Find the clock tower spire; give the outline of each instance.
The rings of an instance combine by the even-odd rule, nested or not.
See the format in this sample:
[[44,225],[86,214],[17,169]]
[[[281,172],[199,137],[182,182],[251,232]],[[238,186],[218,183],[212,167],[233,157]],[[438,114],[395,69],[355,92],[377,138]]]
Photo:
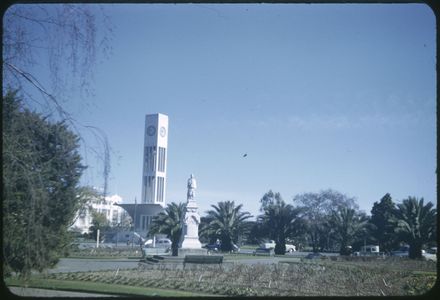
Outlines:
[[168,116],[158,113],[146,115],[145,122],[144,150],[143,163],[142,194],[142,199],[141,203],[145,203],[158,204],[165,208],[167,154],[168,128]]

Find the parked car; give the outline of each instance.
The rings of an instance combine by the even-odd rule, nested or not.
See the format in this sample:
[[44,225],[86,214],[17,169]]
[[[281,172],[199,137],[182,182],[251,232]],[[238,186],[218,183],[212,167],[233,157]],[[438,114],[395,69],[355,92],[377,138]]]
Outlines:
[[375,256],[384,255],[384,253],[379,251],[379,245],[365,245],[367,246],[362,246],[360,251],[354,252],[351,254],[354,256]]
[[275,255],[274,250],[273,248],[267,249],[269,248],[263,248],[259,247],[254,250],[252,254],[255,256],[256,255],[260,255],[260,254],[272,256]]
[[[409,246],[403,246],[396,250],[391,252],[392,257],[393,256],[402,257],[409,257]],[[432,259],[436,256],[434,255],[430,255],[429,252],[427,254],[426,250],[422,249],[422,256],[423,256],[428,259]]]
[[409,255],[409,246],[403,246],[398,249],[393,251],[391,251],[391,256],[404,257],[408,257]]
[[426,250],[427,253],[432,254],[436,254],[437,252],[437,247],[431,247],[433,248],[428,248],[430,249]]
[[208,252],[219,252],[220,250],[220,245],[218,244],[209,244],[205,245],[201,248],[204,248],[208,250]]
[[236,244],[232,243],[232,248],[233,248],[231,252],[236,253],[240,252],[240,249]]
[[[274,249],[276,244],[274,240],[270,240],[269,242],[262,243],[260,246],[260,248],[265,249]],[[288,252],[292,253],[292,252],[296,251],[296,247],[293,245],[289,244],[285,244],[286,248],[286,252]]]
[[162,238],[160,239],[156,239],[155,243],[154,244],[152,239],[147,240],[144,245],[144,247],[151,248],[171,248],[172,243],[170,239],[166,238]]
[[325,255],[321,255],[323,254],[316,252],[312,252],[314,253],[310,253],[304,258],[309,259],[319,259]]
[[[221,244],[220,243],[217,243],[213,244],[208,244],[202,247],[208,250],[208,252],[219,252]],[[240,251],[240,249],[236,244],[232,243],[232,252],[236,253]]]

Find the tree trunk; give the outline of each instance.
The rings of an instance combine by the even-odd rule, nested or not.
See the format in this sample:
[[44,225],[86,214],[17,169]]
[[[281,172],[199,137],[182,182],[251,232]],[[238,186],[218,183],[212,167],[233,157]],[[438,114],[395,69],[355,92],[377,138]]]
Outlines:
[[178,256],[178,245],[177,243],[173,243],[171,246],[172,252],[172,256]]
[[318,252],[317,238],[316,237],[314,233],[313,233],[309,236],[311,236],[312,246],[313,252]]
[[232,242],[230,236],[229,236],[225,234],[225,235],[222,236],[221,243],[221,250],[227,252],[228,252],[232,250]]
[[171,243],[172,256],[178,256],[178,251],[181,234],[181,231],[178,232],[178,233],[172,236],[172,245]]
[[347,243],[343,241],[341,242],[340,251],[340,255],[349,255],[351,254],[347,246]]
[[413,259],[417,259],[422,258],[422,244],[417,242],[412,242],[414,243],[410,243],[409,254],[409,258]]
[[275,241],[276,243],[274,251],[275,251],[275,254],[280,255],[285,255],[286,249],[285,243],[285,239],[284,237],[280,237],[279,239]]

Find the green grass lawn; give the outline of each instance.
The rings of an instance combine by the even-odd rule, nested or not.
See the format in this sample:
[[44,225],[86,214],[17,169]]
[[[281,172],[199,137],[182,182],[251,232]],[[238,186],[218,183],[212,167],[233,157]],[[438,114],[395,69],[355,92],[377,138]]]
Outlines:
[[267,255],[255,255],[255,256],[251,254],[235,254],[223,253],[225,254],[220,253],[219,255],[223,255],[225,260],[230,261],[240,260],[245,259],[250,259],[269,258],[269,256]]
[[38,288],[69,291],[84,292],[90,292],[107,294],[130,295],[155,296],[170,297],[200,297],[219,296],[205,293],[198,293],[186,291],[161,289],[159,288],[144,287],[113,284],[94,282],[90,282],[66,280],[46,279],[34,277],[25,282],[15,278],[8,278],[4,280],[7,286],[14,286]]
[[243,245],[239,247],[241,248],[239,249],[243,249],[254,250],[260,246],[256,245]]

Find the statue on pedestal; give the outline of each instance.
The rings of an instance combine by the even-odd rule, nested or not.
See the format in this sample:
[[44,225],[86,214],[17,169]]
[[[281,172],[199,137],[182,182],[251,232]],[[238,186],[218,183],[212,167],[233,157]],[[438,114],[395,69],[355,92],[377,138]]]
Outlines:
[[201,244],[199,240],[198,233],[198,227],[200,223],[200,216],[197,211],[198,207],[196,202],[194,198],[195,194],[195,190],[197,186],[193,173],[188,180],[187,185],[188,190],[187,193],[187,202],[185,216],[184,221],[183,240],[182,238],[181,248],[188,249],[201,249]]
[[187,201],[194,199],[195,193],[194,194],[196,187],[197,189],[197,184],[193,174],[191,174],[189,179],[188,180],[187,186],[188,190],[187,195]]

